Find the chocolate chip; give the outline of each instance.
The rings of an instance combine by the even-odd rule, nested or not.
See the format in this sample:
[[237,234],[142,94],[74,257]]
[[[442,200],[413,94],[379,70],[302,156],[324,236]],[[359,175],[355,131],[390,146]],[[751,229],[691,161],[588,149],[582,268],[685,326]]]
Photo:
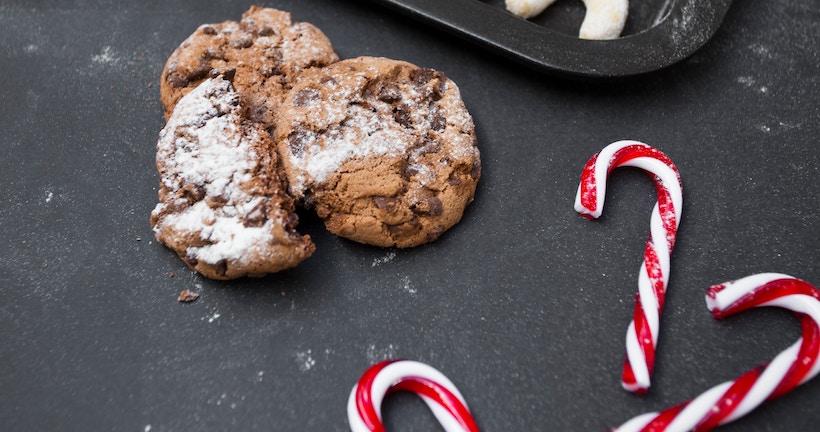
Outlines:
[[216,49],[212,48],[208,48],[203,54],[203,58],[206,59],[210,60],[211,59],[226,60],[226,56],[225,53],[221,50]]
[[320,100],[321,94],[318,90],[311,88],[305,88],[298,91],[294,94],[293,101],[294,106],[299,107],[307,107],[315,103]]
[[395,121],[404,127],[412,127],[412,118],[409,106],[402,104],[404,105],[399,106],[394,109],[394,117]]
[[411,72],[411,78],[417,87],[422,87],[435,77],[435,73],[434,69],[429,68],[420,68]]
[[205,188],[200,185],[191,184],[189,183],[184,186],[182,190],[182,194],[188,201],[192,203],[200,201],[205,197],[206,193]]
[[224,206],[228,201],[227,197],[220,195],[215,196],[209,196],[206,201],[206,204],[211,208],[220,208]]
[[398,207],[400,202],[397,198],[378,196],[374,196],[372,200],[375,206],[379,209],[388,213],[394,212]]
[[439,131],[444,130],[446,126],[446,118],[439,108],[435,108],[430,111],[431,113],[430,126],[432,130]]
[[441,201],[438,197],[431,197],[423,200],[419,203],[413,206],[412,209],[413,212],[419,214],[424,214],[432,216],[440,216],[443,212],[443,205]]
[[407,166],[404,170],[403,174],[404,178],[409,180],[412,176],[414,176],[419,173],[418,169],[412,166]]
[[209,35],[213,35],[217,34],[217,29],[212,26],[208,25],[204,25],[206,26],[201,27],[202,32]]
[[196,81],[204,78],[208,76],[208,75],[211,70],[211,66],[206,62],[200,62],[200,64],[194,69],[189,72],[185,77],[189,81]]
[[196,267],[199,263],[198,259],[195,255],[188,253],[190,254],[186,254],[185,259],[191,266]]
[[448,183],[452,186],[458,186],[462,184],[462,181],[460,177],[458,177],[456,173],[453,173],[448,179]]
[[283,57],[282,53],[279,49],[275,48],[269,48],[264,51],[264,53],[265,57],[270,59],[277,63],[282,61]]
[[264,26],[258,33],[259,35],[264,37],[271,36],[276,34],[275,29],[269,26]]
[[167,211],[171,213],[180,213],[189,207],[191,207],[187,199],[175,199],[167,204],[166,207]]
[[446,85],[447,79],[445,73],[440,71],[436,71],[434,75],[439,81],[438,86],[434,88],[433,97],[436,101],[442,98],[446,90]]
[[397,102],[402,99],[402,96],[398,86],[394,83],[390,83],[380,88],[378,94],[377,99],[384,102],[389,103],[393,103]]
[[287,231],[291,231],[295,230],[296,226],[298,225],[299,219],[298,215],[296,213],[290,212],[286,217],[284,221],[285,228]]
[[214,265],[215,269],[214,269],[217,274],[221,276],[225,276],[227,274],[228,270],[228,264],[227,260],[223,259],[218,262]]
[[300,128],[298,128],[289,135],[287,139],[288,141],[288,145],[290,149],[292,154],[296,157],[303,157],[306,146],[310,144],[311,138],[312,138],[310,132]]
[[471,170],[470,175],[472,179],[477,179],[480,177],[481,173],[481,169],[480,162],[478,161],[473,161],[473,166]]
[[336,84],[337,84],[337,82],[334,77],[327,75],[325,75],[320,78],[320,83],[325,84],[329,83]]
[[181,88],[186,87],[189,83],[189,81],[175,73],[168,75],[167,80],[173,88]]
[[444,226],[440,225],[436,225],[428,232],[426,236],[426,240],[429,242],[434,240],[438,238],[445,230]]
[[239,49],[250,48],[253,44],[253,39],[251,35],[244,33],[243,34],[239,34],[236,38],[230,41],[230,45],[235,48]]
[[267,220],[266,210],[269,202],[269,198],[265,200],[261,200],[242,218],[242,222],[245,227],[262,227]]
[[262,213],[256,214],[248,215],[242,220],[243,226],[248,227],[254,228],[258,228],[264,226],[266,221],[267,221],[267,217]]

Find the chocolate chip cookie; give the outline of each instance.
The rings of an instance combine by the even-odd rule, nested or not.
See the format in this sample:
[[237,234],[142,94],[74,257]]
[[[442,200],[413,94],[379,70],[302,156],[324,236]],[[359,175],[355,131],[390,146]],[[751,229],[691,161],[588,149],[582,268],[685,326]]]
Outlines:
[[244,13],[240,22],[231,21],[202,25],[176,49],[167,61],[160,80],[160,94],[167,120],[180,99],[208,77],[209,72],[214,69],[231,68],[237,70],[233,83],[248,109],[251,119],[267,125],[272,130],[275,125],[282,96],[299,73],[312,67],[327,65],[339,60],[330,42],[320,30],[311,24],[293,21],[290,13],[273,9],[254,6]]
[[442,72],[387,58],[361,57],[341,61],[320,69],[313,69],[301,75],[283,101],[279,121],[274,136],[288,178],[291,195],[315,209],[331,233],[360,242],[378,246],[406,248],[432,241],[459,221],[466,207],[473,199],[481,168],[473,121],[462,100],[457,85]]
[[161,180],[158,204],[150,216],[156,239],[174,251],[193,269],[208,277],[216,279],[231,279],[243,276],[259,276],[294,266],[312,254],[315,248],[309,236],[294,231],[299,219],[294,212],[294,200],[287,195],[278,157],[271,137],[264,126],[247,119],[248,109],[226,76],[214,74],[180,100],[159,136],[156,160]]

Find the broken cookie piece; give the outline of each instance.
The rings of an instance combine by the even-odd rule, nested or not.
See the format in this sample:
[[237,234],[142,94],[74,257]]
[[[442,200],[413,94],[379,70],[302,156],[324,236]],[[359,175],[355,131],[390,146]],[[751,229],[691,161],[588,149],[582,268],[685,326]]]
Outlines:
[[194,292],[187,289],[183,289],[180,293],[178,297],[178,301],[180,302],[187,303],[192,302],[198,299],[200,295],[199,293]]
[[273,142],[264,125],[250,120],[247,111],[227,75],[212,74],[212,78],[207,79],[178,102],[158,140],[156,161],[160,176],[159,203],[151,213],[151,222],[156,238],[179,255],[186,264],[199,273],[214,279],[232,279],[244,276],[260,276],[292,267],[311,255],[315,248],[309,236],[297,233],[295,229],[298,222],[292,198],[287,195],[285,181],[280,174],[280,163]]

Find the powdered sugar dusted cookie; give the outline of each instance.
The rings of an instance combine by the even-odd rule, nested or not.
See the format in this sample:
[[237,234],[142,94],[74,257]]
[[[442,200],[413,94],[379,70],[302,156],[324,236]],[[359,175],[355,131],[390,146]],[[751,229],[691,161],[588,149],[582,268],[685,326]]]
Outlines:
[[290,185],[291,194],[315,209],[332,233],[357,241],[373,245],[404,248],[432,241],[459,221],[467,204],[471,202],[480,176],[480,157],[472,119],[463,102],[456,84],[441,72],[386,58],[362,57],[341,61],[324,68],[311,70],[302,75],[284,100],[275,138]]
[[237,71],[233,83],[243,100],[243,104],[250,108],[249,114],[254,121],[262,122],[272,129],[275,124],[282,96],[296,76],[304,70],[316,66],[322,66],[335,62],[338,58],[330,42],[319,29],[308,23],[293,21],[290,13],[272,9],[253,6],[243,16],[240,22],[228,21],[217,24],[202,25],[175,50],[168,60],[162,74],[160,92],[166,119],[170,116],[177,102],[206,78],[212,69],[233,68]]
[[299,219],[294,213],[293,200],[286,193],[284,179],[280,177],[279,160],[270,136],[264,127],[246,119],[246,111],[231,83],[220,75],[205,81],[179,101],[167,124],[158,137],[156,161],[161,180],[158,204],[151,214],[151,222],[157,239],[176,252],[190,267],[206,276],[216,279],[229,279],[245,276],[259,276],[294,266],[312,254],[315,248],[309,237],[298,234],[294,229]]

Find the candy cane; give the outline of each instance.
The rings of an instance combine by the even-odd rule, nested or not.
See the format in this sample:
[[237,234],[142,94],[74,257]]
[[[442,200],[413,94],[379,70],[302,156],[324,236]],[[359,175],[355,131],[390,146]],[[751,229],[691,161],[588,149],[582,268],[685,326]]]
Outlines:
[[348,419],[352,432],[384,432],[380,411],[383,398],[391,392],[404,390],[413,392],[421,396],[443,427],[446,432],[478,432],[478,428],[469,411],[466,402],[453,383],[439,371],[420,362],[405,360],[386,360],[369,368],[362,376],[351,392],[347,405]]
[[619,141],[609,145],[589,160],[583,170],[575,202],[575,210],[588,219],[598,218],[602,212],[605,197],[607,177],[615,167],[624,166],[638,167],[652,175],[657,189],[658,200],[652,212],[650,222],[650,233],[646,243],[644,259],[639,272],[638,287],[634,317],[628,328],[626,339],[627,352],[622,377],[622,384],[626,390],[642,393],[649,388],[659,330],[659,321],[670,271],[670,257],[675,241],[682,210],[682,186],[679,173],[673,162],[664,154],[651,146],[635,141]]
[[714,387],[694,399],[659,413],[649,413],[634,418],[613,431],[621,432],[644,431],[664,432],[685,431],[706,431],[735,420],[751,411],[764,401],[778,397],[816,376],[820,370],[820,291],[808,283],[787,275],[768,273],[750,276],[736,281],[713,286],[708,289],[706,298],[707,304],[715,318],[721,318],[754,307],[775,306],[794,311],[802,324],[802,336],[798,341],[775,357],[770,363],[762,365],[746,373],[736,380],[724,383]]

